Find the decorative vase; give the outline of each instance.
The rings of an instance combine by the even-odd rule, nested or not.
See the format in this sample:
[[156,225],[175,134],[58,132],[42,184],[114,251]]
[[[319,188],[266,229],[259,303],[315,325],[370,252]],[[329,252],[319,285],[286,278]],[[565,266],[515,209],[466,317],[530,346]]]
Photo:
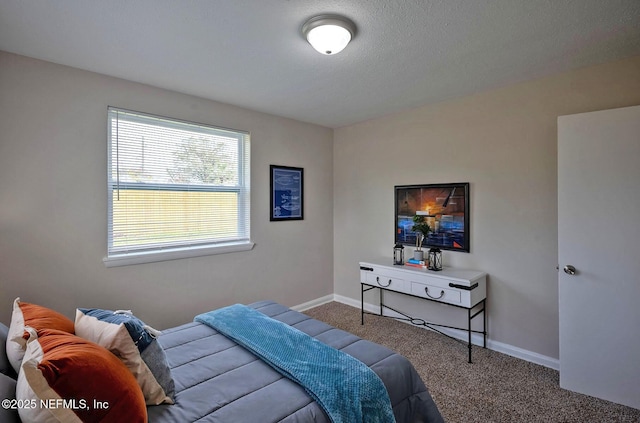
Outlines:
[[414,259],[417,260],[422,260],[424,259],[423,250],[414,250]]

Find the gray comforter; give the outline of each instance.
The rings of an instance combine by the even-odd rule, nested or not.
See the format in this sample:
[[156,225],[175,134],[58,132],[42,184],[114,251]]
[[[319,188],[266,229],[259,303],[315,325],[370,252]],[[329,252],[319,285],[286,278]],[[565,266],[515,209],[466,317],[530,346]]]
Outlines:
[[[149,423],[204,422],[236,423],[303,422],[330,422],[322,409],[300,386],[286,378],[246,350],[208,326],[194,322],[163,331],[158,340],[165,350],[176,386],[175,404],[148,407]],[[389,393],[397,423],[430,422],[443,422],[442,417],[422,381],[408,360],[386,348],[368,341],[270,301],[263,301],[250,306],[269,316],[292,326],[333,347],[352,355],[373,369],[383,381]]]

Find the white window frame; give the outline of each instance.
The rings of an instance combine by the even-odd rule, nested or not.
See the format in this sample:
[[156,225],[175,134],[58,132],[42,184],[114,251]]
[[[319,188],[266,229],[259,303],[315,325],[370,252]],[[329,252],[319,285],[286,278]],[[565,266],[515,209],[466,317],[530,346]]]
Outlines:
[[[255,245],[250,239],[250,136],[248,132],[202,124],[108,106],[107,121],[108,131],[107,141],[108,151],[107,176],[108,207],[107,255],[102,259],[106,267],[113,267],[178,259],[251,250]],[[216,131],[230,132],[238,135],[238,186],[210,186],[200,187],[192,185],[148,183],[140,182],[126,182],[120,181],[117,175],[112,175],[112,113],[132,114],[162,120],[164,125],[170,126],[171,122],[192,125]],[[175,191],[194,190],[213,192],[237,192],[240,198],[238,202],[238,218],[239,232],[244,235],[237,239],[217,241],[197,242],[187,245],[181,244],[146,247],[137,247],[129,250],[125,248],[113,247],[113,195],[119,189],[142,189]]]

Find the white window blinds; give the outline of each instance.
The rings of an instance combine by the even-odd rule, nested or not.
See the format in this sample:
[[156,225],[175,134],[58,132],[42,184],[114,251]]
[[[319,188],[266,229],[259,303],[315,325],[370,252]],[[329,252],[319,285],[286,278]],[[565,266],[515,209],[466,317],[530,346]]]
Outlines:
[[177,120],[108,107],[108,194],[108,257],[175,250],[184,251],[249,242],[250,228],[249,198],[249,133]]

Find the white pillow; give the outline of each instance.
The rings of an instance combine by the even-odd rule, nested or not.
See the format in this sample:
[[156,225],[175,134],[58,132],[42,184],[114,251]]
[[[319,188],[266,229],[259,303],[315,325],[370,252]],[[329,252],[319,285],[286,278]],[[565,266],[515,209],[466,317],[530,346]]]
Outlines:
[[156,331],[146,325],[139,319],[129,312],[114,311],[97,309],[76,309],[75,331],[77,335],[96,343],[112,352],[122,361],[135,377],[144,395],[147,405],[157,405],[163,403],[174,404],[175,386],[165,354],[162,348],[155,338]]

